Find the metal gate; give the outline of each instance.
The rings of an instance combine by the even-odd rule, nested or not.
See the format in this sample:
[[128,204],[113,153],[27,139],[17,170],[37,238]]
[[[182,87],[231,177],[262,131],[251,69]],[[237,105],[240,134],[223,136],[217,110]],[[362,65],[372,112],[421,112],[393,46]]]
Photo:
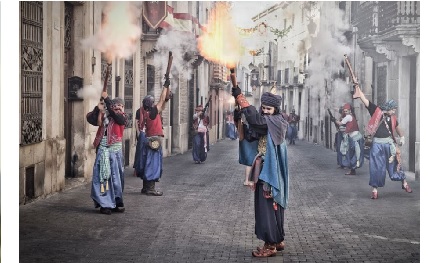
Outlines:
[[43,2],[20,2],[21,16],[21,41],[20,45],[21,51],[21,133],[20,144],[26,145],[42,141],[42,121],[43,71]]
[[124,93],[125,109],[124,107],[125,112],[128,117],[128,122],[126,126],[126,128],[132,128],[133,124],[133,61],[131,60],[125,60],[125,70],[124,89]]

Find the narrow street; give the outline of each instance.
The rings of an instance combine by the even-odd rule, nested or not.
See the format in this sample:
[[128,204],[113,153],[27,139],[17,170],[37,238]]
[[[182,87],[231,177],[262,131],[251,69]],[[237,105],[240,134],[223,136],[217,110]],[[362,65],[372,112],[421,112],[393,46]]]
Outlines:
[[19,207],[20,240],[19,244],[20,262],[251,262],[420,262],[420,184],[410,174],[407,178],[413,191],[410,195],[401,189],[401,183],[390,181],[387,175],[385,188],[380,188],[378,200],[370,200],[371,189],[369,185],[368,160],[355,176],[344,175],[347,170],[338,169],[336,163],[336,153],[322,146],[300,141],[288,147],[290,186],[290,198],[285,217],[286,248],[275,257],[264,259],[253,258],[250,251],[263,244],[254,234],[253,192],[243,185],[243,166],[238,164],[238,142],[227,139],[212,145],[206,162],[202,164],[193,164],[190,150],[185,154],[165,158],[163,178],[155,187],[165,193],[161,198],[139,194],[143,182],[134,176],[132,167],[126,167],[124,201],[126,209],[125,213],[100,214],[93,206],[90,196],[90,184],[84,184]]

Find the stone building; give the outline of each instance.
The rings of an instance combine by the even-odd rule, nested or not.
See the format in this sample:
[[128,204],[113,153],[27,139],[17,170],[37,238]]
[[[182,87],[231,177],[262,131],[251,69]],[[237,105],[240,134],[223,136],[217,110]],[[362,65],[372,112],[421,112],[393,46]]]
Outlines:
[[[108,76],[107,89],[111,98],[122,97],[125,101],[125,111],[129,117],[129,123],[126,127],[123,139],[123,154],[126,167],[133,164],[136,142],[136,134],[134,126],[135,112],[140,107],[142,98],[148,94],[153,94],[157,99],[161,93],[165,71],[158,65],[156,44],[163,31],[179,25],[178,29],[195,36],[201,33],[202,25],[207,23],[209,14],[214,6],[213,2],[190,2],[166,1],[167,17],[154,29],[146,23],[143,15],[136,17],[135,23],[141,30],[141,36],[135,45],[135,51],[127,58],[119,58],[109,61],[102,52],[96,49],[83,47],[82,41],[96,34],[102,27],[106,2],[28,2],[22,1],[20,5],[20,126],[19,167],[19,203],[23,204],[35,198],[42,197],[62,190],[73,180],[84,182],[90,181],[96,152],[92,145],[97,128],[87,123],[85,115],[97,105],[107,72]],[[163,113],[165,138],[163,146],[164,156],[187,152],[191,147],[191,124],[195,106],[199,104],[205,104],[211,94],[212,101],[209,110],[211,116],[210,135],[210,142],[214,143],[223,137],[223,123],[224,107],[230,107],[225,99],[228,95],[225,88],[228,84],[226,68],[207,61],[196,51],[185,54],[183,62],[191,68],[190,75],[183,71],[172,70],[171,78],[174,96]],[[139,11],[144,11],[141,5],[147,2],[135,2]]]
[[284,97],[283,108],[289,113],[293,107],[301,117],[298,137],[334,150],[335,127],[329,120],[328,109],[339,118],[338,109],[345,103],[350,103],[353,107],[362,132],[370,117],[360,101],[353,101],[351,91],[351,76],[345,64],[343,55],[347,55],[363,91],[370,100],[379,105],[391,98],[399,102],[397,114],[399,122],[404,131],[407,143],[402,148],[403,166],[405,170],[415,172],[418,179],[420,172],[419,160],[420,140],[419,96],[420,48],[420,3],[416,1],[376,2],[356,2],[342,1],[310,2],[282,2],[275,4],[252,18],[259,25],[263,24],[276,34],[266,39],[264,47],[253,56],[253,62],[249,66],[254,79],[260,79],[250,84],[254,87],[253,97],[254,103],[259,103],[260,95],[276,83],[278,93]]

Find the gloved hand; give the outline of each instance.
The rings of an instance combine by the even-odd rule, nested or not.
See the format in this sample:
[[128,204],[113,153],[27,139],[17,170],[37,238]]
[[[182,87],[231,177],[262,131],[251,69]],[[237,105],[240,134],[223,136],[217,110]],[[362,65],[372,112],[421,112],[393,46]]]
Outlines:
[[168,88],[170,85],[170,79],[168,75],[166,73],[165,77],[165,81],[163,86]]
[[335,123],[336,121],[335,117],[330,117],[330,121]]
[[401,138],[400,136],[399,146],[401,146],[405,144],[405,138],[403,135]]
[[232,95],[234,98],[238,98],[236,97],[241,94],[241,90],[237,84],[237,87],[233,87],[232,90]]

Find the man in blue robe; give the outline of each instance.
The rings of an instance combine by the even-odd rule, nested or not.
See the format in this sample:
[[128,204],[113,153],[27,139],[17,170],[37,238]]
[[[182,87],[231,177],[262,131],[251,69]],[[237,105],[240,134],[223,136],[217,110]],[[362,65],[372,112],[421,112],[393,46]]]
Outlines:
[[235,98],[251,129],[256,133],[260,135],[258,142],[258,153],[253,162],[251,174],[252,188],[255,192],[255,233],[257,238],[264,241],[264,246],[258,248],[252,251],[253,257],[268,257],[275,256],[277,252],[285,248],[284,238],[285,234],[284,229],[284,209],[286,209],[289,195],[289,186],[287,152],[287,146],[285,138],[288,124],[280,113],[281,96],[276,95],[269,92],[264,93],[261,98],[261,109],[259,113],[255,107],[249,104],[238,86],[232,89],[232,94]]

